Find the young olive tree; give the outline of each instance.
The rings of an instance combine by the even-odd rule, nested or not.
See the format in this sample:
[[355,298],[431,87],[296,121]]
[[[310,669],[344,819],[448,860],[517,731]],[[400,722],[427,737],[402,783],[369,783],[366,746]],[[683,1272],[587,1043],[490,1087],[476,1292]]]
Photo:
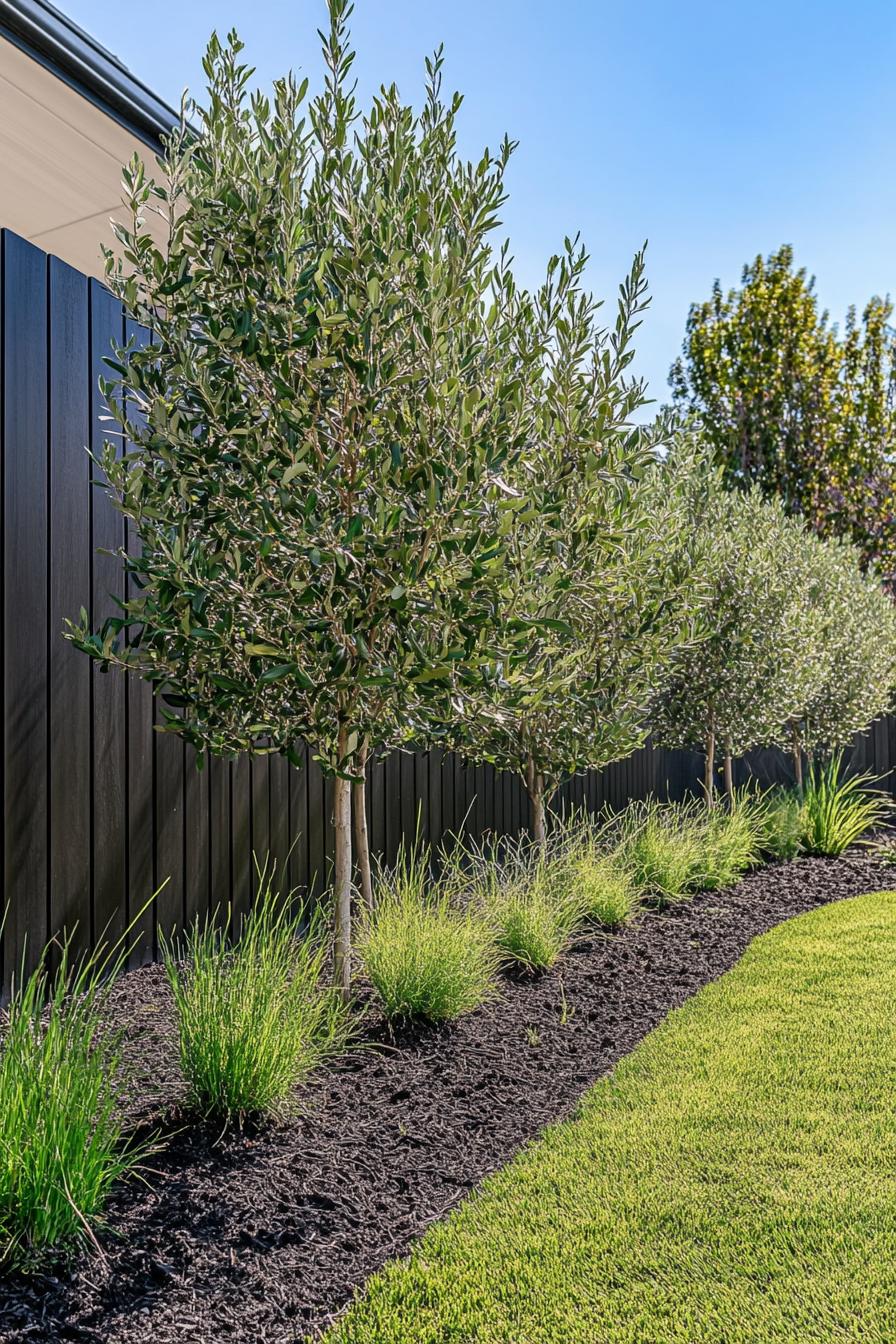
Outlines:
[[[330,0],[323,91],[311,103],[291,76],[276,84],[272,101],[250,89],[237,38],[212,39],[205,61],[209,99],[169,142],[157,181],[136,160],[125,175],[130,222],[116,228],[121,257],[107,256],[107,280],[130,316],[153,330],[152,345],[120,351],[106,389],[113,414],[133,446],[123,453],[110,443],[100,459],[110,493],[139,538],[139,554],[121,554],[135,596],[96,633],[84,614],[69,636],[93,658],[149,679],[158,689],[167,729],[214,753],[280,751],[291,756],[300,737],[335,783],[335,971],[345,993],[351,980],[352,794],[368,748],[425,730],[431,705],[451,694],[458,703],[497,655],[493,590],[516,500],[501,481],[520,441],[522,360],[513,329],[514,293],[505,258],[489,246],[502,202],[510,142],[471,165],[460,158],[454,136],[460,96],[442,101],[440,55],[429,62],[425,104],[419,115],[402,103],[394,86],[382,89],[363,117],[355,104],[346,27],[348,0]],[[145,224],[151,209],[167,223],[167,242],[158,247]]]
[[812,647],[813,676],[804,703],[783,727],[780,744],[791,751],[797,788],[802,791],[804,754],[846,746],[854,736],[891,709],[896,681],[896,608],[875,574],[862,572],[862,555],[856,546],[836,540],[825,541],[806,536],[804,561],[808,574],[809,599],[805,616],[805,634]]
[[500,594],[504,622],[521,621],[530,631],[524,659],[507,662],[501,679],[465,701],[447,729],[458,751],[521,776],[531,804],[531,832],[536,843],[544,842],[546,808],[563,778],[623,757],[642,743],[647,733],[646,711],[672,652],[689,633],[688,574],[678,542],[685,520],[649,477],[655,458],[649,432],[632,424],[632,416],[645,402],[643,385],[626,374],[633,355],[632,338],[647,302],[643,251],[620,290],[615,322],[608,330],[599,324],[599,303],[582,288],[585,252],[567,241],[565,254],[551,262],[545,284],[520,310],[535,332],[527,346],[542,353],[529,366],[524,396],[528,430],[525,452],[510,466],[506,480],[520,497]]
[[778,500],[764,500],[758,491],[723,491],[716,486],[704,492],[702,508],[693,510],[693,522],[704,558],[704,579],[708,587],[708,604],[704,613],[704,636],[699,645],[684,648],[675,654],[673,673],[652,711],[656,740],[671,747],[703,746],[705,757],[705,791],[708,804],[714,802],[716,753],[722,748],[725,789],[730,799],[733,792],[733,759],[756,746],[776,743],[782,725],[797,713],[816,687],[815,642],[804,620],[810,605],[807,566],[803,563],[805,535],[803,523],[786,515]]

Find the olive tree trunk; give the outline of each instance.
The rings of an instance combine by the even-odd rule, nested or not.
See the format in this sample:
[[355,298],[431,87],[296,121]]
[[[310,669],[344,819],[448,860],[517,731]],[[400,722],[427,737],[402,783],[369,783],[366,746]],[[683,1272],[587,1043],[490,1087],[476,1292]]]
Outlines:
[[715,733],[711,730],[707,736],[705,744],[705,763],[704,788],[707,807],[713,807],[715,800]]
[[[351,807],[352,780],[337,774],[334,779],[333,822],[335,837],[334,868],[334,981],[344,1001],[350,999],[352,969],[352,864]],[[347,727],[340,727],[337,740],[338,763],[340,770],[345,770],[348,755],[349,733]]]
[[729,806],[733,804],[734,798],[733,771],[733,763],[730,740],[726,739],[724,757],[724,785],[726,797]]
[[538,771],[533,759],[529,757],[527,764],[526,777],[526,787],[530,802],[531,822],[531,832],[534,843],[540,847],[544,845],[546,836],[545,819],[545,793],[544,776]]
[[791,747],[793,760],[795,781],[798,794],[802,800],[804,792],[803,763],[803,756],[797,726],[793,725],[791,731]]
[[373,896],[372,877],[366,809],[366,768],[368,757],[368,744],[366,739],[359,749],[357,761],[357,771],[352,787],[352,803],[355,857],[358,868],[361,897],[366,910],[373,910]]

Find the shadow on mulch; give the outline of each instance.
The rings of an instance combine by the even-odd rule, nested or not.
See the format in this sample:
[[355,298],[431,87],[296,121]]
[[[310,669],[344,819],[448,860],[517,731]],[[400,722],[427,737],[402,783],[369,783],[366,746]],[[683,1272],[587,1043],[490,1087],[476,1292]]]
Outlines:
[[[783,920],[833,900],[896,885],[896,870],[872,857],[855,852],[839,860],[807,859],[759,870],[728,891],[702,894],[665,912],[646,914],[620,934],[583,939],[548,976],[506,982],[502,999],[448,1027],[404,1032],[392,1042],[382,1023],[369,1022],[367,1049],[353,1051],[304,1090],[299,1118],[251,1133],[184,1124],[169,1134],[144,1179],[124,1186],[110,1205],[102,1257],[86,1254],[53,1273],[0,1279],[0,1342],[11,1344],[89,1341],[93,1344],[295,1344],[329,1324],[366,1278],[548,1125],[570,1114],[582,1093],[676,1006],[733,965],[752,938]],[[134,1079],[128,1105],[142,1125],[176,1113],[182,1101],[168,988],[158,966],[127,974],[114,993],[114,1017],[128,1027],[128,1061]]]

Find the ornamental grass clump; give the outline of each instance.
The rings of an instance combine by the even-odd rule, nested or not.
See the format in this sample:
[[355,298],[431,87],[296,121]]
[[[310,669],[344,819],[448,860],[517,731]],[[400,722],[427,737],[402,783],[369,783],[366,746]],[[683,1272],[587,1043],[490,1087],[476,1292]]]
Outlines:
[[358,932],[359,956],[387,1017],[393,1021],[446,1022],[474,1009],[495,996],[498,959],[491,928],[480,910],[471,905],[463,909],[456,903],[449,888],[432,881],[429,852],[424,845],[401,851],[394,868],[381,867],[374,875],[374,907],[363,915]]
[[705,861],[705,822],[700,804],[660,804],[655,799],[630,806],[622,816],[620,826],[619,854],[629,869],[638,890],[653,897],[661,904],[667,904],[683,898],[698,885]]
[[618,852],[603,852],[590,846],[583,853],[571,861],[569,876],[570,891],[584,917],[607,928],[616,928],[628,922],[636,911],[639,903],[639,892],[630,868]]
[[730,809],[720,807],[708,811],[703,830],[703,849],[699,885],[709,891],[732,885],[746,872],[757,864],[761,858],[763,830],[761,814],[753,799],[743,795],[734,797]]
[[787,860],[795,858],[802,851],[805,831],[803,803],[796,792],[782,788],[775,788],[760,796],[755,805],[760,825],[760,844],[763,856],[773,860]]
[[214,918],[197,921],[181,942],[163,941],[164,960],[178,1019],[180,1067],[189,1086],[190,1105],[204,1117],[231,1119],[275,1115],[286,1110],[295,1086],[316,1066],[344,1048],[350,1031],[347,1009],[333,987],[327,983],[328,951],[316,914],[307,920],[273,890],[274,870],[260,868],[256,903],[233,940]]
[[46,953],[39,966],[15,986],[0,1032],[0,1263],[24,1267],[88,1241],[96,1244],[95,1232],[113,1184],[133,1170],[149,1151],[149,1145],[136,1142],[127,1134],[117,1092],[121,1071],[121,1033],[104,1025],[109,989],[121,966],[121,958],[96,954],[74,967],[69,943],[64,943],[55,973],[49,971]]
[[877,781],[868,773],[851,776],[842,774],[842,754],[838,753],[823,764],[814,764],[809,770],[802,803],[803,845],[808,853],[837,857],[871,830],[890,819],[893,811],[892,800],[873,786]]
[[540,853],[522,873],[511,874],[486,912],[495,929],[495,940],[504,966],[531,972],[542,972],[553,966],[566,947],[573,931],[582,918],[581,905],[564,883],[561,865]]

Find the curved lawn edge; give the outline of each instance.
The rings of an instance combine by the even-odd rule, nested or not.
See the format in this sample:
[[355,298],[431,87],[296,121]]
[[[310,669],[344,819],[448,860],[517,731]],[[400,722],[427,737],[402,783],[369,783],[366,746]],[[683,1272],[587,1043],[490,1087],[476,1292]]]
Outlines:
[[735,967],[676,1009],[583,1098],[574,1118],[553,1126],[418,1243],[408,1260],[386,1266],[327,1338],[328,1344],[630,1344],[677,1344],[874,1341],[896,1338],[896,1117],[892,1101],[896,1090],[896,892],[880,892],[840,901],[792,918],[754,939]]

